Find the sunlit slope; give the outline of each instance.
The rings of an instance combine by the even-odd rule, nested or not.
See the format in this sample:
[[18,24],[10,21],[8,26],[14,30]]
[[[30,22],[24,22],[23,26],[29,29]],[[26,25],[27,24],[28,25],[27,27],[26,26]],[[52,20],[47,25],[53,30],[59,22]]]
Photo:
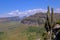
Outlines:
[[[28,27],[24,25],[17,21],[10,21],[12,22],[8,22],[0,23],[0,32],[4,32],[5,37],[2,38],[5,38],[2,40],[6,40],[5,39],[8,40],[21,40],[19,39],[23,40],[27,39],[27,36],[24,36],[26,35],[21,33]],[[2,36],[3,36],[3,35],[2,34]]]
[[8,22],[0,23],[0,34],[1,32],[0,36],[1,40],[31,40],[42,39],[43,38],[42,35],[45,29],[44,30],[43,25],[36,27],[38,26],[33,26],[21,24],[20,22],[16,21],[12,21]]

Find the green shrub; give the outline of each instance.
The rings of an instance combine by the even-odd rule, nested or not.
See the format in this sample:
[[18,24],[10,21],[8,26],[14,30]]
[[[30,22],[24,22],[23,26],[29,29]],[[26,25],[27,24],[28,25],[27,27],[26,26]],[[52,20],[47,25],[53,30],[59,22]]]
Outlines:
[[4,32],[0,32],[0,36],[4,34]]
[[57,23],[55,24],[60,24],[60,20],[59,20],[55,22]]

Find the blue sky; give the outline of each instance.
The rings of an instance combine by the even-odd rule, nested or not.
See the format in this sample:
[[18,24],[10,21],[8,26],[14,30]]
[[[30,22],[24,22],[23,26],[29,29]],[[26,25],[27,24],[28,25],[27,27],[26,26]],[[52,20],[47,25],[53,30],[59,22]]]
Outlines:
[[46,9],[48,5],[51,7],[55,8],[53,9],[60,8],[60,0],[0,0],[0,14],[4,14],[14,10],[18,10],[23,11],[33,9],[41,8]]

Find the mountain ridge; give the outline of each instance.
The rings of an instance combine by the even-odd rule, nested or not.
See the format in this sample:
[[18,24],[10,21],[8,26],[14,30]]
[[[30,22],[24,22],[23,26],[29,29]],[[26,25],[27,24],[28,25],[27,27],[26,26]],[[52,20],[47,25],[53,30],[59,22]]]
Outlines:
[[[31,25],[35,24],[33,25],[40,24],[44,24],[45,22],[46,17],[46,13],[40,13],[42,12],[38,13],[37,13],[28,17],[24,18],[21,22],[21,23],[26,24],[33,24]],[[60,13],[54,13],[54,20],[55,22],[59,20],[60,20]]]
[[4,22],[13,21],[20,21],[20,20],[19,16],[14,16],[12,17],[6,17],[0,18],[0,22]]

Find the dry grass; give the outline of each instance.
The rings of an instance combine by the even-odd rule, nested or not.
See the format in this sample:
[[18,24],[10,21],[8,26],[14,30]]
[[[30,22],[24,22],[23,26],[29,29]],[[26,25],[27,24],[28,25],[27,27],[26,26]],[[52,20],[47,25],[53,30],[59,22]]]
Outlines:
[[[6,23],[0,23],[0,28],[2,28],[2,29],[0,29],[1,31],[0,32],[4,32],[4,34],[2,35],[3,37],[1,37],[1,40],[36,40],[36,39],[40,38],[41,35],[40,35],[40,33],[38,34],[36,32],[30,32],[27,30],[29,28],[29,25],[25,25],[18,22],[6,22]],[[35,27],[35,26],[34,26]],[[35,30],[35,29],[34,30]],[[4,35],[4,36],[3,35]]]

